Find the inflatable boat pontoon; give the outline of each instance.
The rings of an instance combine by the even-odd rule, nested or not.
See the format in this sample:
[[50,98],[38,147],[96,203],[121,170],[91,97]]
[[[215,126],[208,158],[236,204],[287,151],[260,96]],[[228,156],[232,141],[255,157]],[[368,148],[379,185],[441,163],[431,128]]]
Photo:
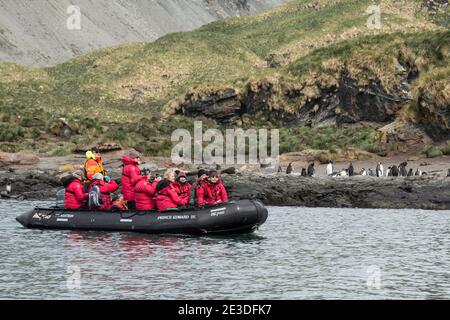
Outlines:
[[160,234],[238,234],[252,232],[265,222],[268,216],[268,211],[260,201],[254,200],[242,200],[238,201],[231,201],[225,204],[210,207],[181,209],[174,211],[159,212],[155,211],[145,212],[134,211],[118,212],[86,211],[76,211],[57,208],[36,208],[19,216],[15,219],[27,228],[48,229],[88,230],[109,231],[123,231]]

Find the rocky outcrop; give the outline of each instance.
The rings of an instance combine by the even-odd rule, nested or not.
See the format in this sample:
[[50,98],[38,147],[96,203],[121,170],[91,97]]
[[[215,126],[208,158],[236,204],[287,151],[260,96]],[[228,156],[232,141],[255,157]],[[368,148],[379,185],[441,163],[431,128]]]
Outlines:
[[310,83],[297,82],[274,78],[268,78],[250,81],[241,93],[232,88],[216,90],[212,89],[199,89],[188,92],[183,100],[176,109],[181,113],[187,116],[206,116],[226,124],[236,122],[245,114],[254,115],[258,113],[264,114],[272,121],[285,126],[293,126],[300,125],[317,126],[327,124],[355,124],[363,121],[385,124],[393,121],[397,113],[405,103],[411,100],[411,91],[409,81],[410,72],[398,63],[397,70],[397,82],[388,90],[379,79],[370,80],[367,85],[360,84],[358,80],[349,75],[346,66],[342,67],[337,79],[329,79],[323,82],[317,80]]
[[[249,175],[223,174],[224,182],[232,199],[260,199],[267,205],[316,207],[367,208],[410,208],[439,210],[440,209],[450,209],[450,178],[428,177],[389,178],[361,177],[324,178],[320,177],[308,178],[294,175],[276,174],[267,175],[255,174]],[[23,199],[54,199],[57,190],[61,187],[58,177],[54,174],[47,172],[24,172],[20,173],[0,172],[0,191],[5,190],[6,184],[10,183],[12,192],[8,197]]]
[[[284,125],[305,125],[314,126],[328,124],[352,124],[362,122],[388,123],[394,120],[395,116],[405,102],[410,100],[411,96],[407,73],[399,73],[398,83],[389,92],[378,79],[371,80],[367,85],[359,84],[358,80],[348,74],[346,67],[342,67],[337,80],[325,82],[317,81],[310,83],[295,84],[291,83],[280,84],[278,88],[276,83],[260,81],[252,85],[248,85],[243,100],[243,105],[248,113],[264,112],[269,113]],[[296,109],[279,107],[276,104],[296,105]]]
[[222,123],[231,123],[236,121],[241,115],[241,104],[239,92],[232,88],[228,88],[219,90],[208,88],[204,91],[199,92],[191,91],[186,94],[184,99],[177,108],[186,116],[193,117],[203,116],[214,119]]
[[433,140],[425,133],[423,129],[416,125],[411,123],[407,123],[400,121],[395,121],[379,129],[379,131],[381,134],[380,143],[384,148],[385,150],[405,152],[408,147],[420,146],[424,144],[432,144]]
[[[9,172],[0,172],[0,198],[29,199],[34,199],[38,200],[55,198],[55,195],[58,188],[61,188],[61,183],[56,173],[33,171],[19,173]],[[11,184],[11,193],[6,194],[6,186]]]
[[40,160],[38,156],[34,154],[30,153],[1,153],[0,151],[0,168],[4,167],[8,167],[14,165],[32,165],[37,164]]
[[265,78],[255,81],[250,81],[246,86],[244,92],[241,97],[242,105],[241,115],[242,114],[254,115],[258,113],[270,115],[269,119],[274,122],[276,121],[293,124],[297,123],[297,117],[290,111],[285,109],[274,101],[275,97],[279,96],[283,90],[279,80],[275,78]]
[[398,84],[394,85],[390,93],[383,86],[379,79],[371,80],[367,86],[360,86],[355,79],[350,77],[345,69],[342,70],[339,82],[339,104],[341,108],[336,120],[338,124],[349,123],[356,123],[362,121],[385,123],[393,121],[397,112],[401,109],[402,105],[407,101],[411,99],[411,90],[408,82],[407,75],[402,66],[398,66],[403,70],[403,74],[398,76]]
[[422,2],[422,6],[428,10],[433,12],[440,9],[448,7],[448,4],[449,6],[448,0],[423,0]]
[[78,122],[74,120],[67,121],[66,119],[62,118],[58,118],[56,119],[52,119],[49,123],[47,128],[48,132],[56,136],[58,136],[62,138],[68,138],[72,136],[72,135],[79,134],[80,132],[80,127]]
[[252,175],[250,176],[225,176],[224,181],[231,197],[238,199],[246,198],[259,199],[268,205],[319,207],[364,208],[387,208],[392,209],[396,208],[439,209],[450,209],[450,178],[423,177],[397,178],[378,178],[374,177],[310,178],[283,175],[269,176]]
[[[426,91],[420,94],[418,98],[418,109],[421,116],[421,122],[425,131],[431,137],[436,141],[444,141],[450,139],[450,107],[449,103],[450,97],[449,93],[444,91],[439,93],[432,99]],[[437,98],[442,95],[447,95],[446,98],[439,99]],[[450,90],[450,85],[447,85],[445,89]]]

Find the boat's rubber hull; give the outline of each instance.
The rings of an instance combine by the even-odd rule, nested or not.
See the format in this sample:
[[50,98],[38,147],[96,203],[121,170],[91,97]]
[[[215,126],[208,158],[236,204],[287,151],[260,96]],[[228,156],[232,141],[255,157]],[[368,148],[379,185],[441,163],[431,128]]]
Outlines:
[[23,214],[15,219],[27,228],[49,229],[117,231],[126,231],[157,234],[165,233],[170,234],[235,234],[251,232],[266,221],[268,215],[268,211],[261,202],[253,200],[242,200],[221,205],[204,208],[195,208],[177,211],[161,212],[152,211],[146,212],[129,211],[120,213],[95,211],[75,211],[51,208],[37,208]]

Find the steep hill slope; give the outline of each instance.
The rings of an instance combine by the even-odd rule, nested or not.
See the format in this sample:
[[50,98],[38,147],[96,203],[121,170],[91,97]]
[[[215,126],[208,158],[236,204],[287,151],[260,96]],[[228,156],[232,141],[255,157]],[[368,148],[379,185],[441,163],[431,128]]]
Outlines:
[[[97,49],[133,42],[147,42],[152,41],[168,33],[179,31],[188,31],[215,20],[245,15],[262,11],[283,3],[285,0],[184,0],[180,1],[170,0],[135,0],[131,1],[119,0],[98,0],[94,1],[82,0],[71,1],[65,0],[0,0],[0,61],[7,61],[32,66],[43,66],[61,63],[77,55]],[[81,30],[69,30],[66,26],[66,21],[74,12],[67,9],[72,5],[79,6],[81,15]]]

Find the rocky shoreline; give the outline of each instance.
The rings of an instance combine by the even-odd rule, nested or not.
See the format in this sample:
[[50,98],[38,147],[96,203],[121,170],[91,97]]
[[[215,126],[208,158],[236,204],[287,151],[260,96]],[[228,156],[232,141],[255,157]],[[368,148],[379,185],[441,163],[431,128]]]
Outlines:
[[[375,208],[398,209],[408,208],[438,210],[450,210],[450,178],[429,176],[413,177],[390,177],[382,178],[357,176],[336,178],[322,177],[307,178],[298,175],[272,174],[266,175],[254,173],[255,174],[236,174],[232,175],[224,174],[223,178],[231,199],[241,199],[245,198],[262,200],[266,205],[288,206],[323,207],[356,208]],[[36,200],[45,200],[54,199],[56,191],[61,187],[57,172],[29,171],[16,172],[4,171],[0,173],[0,191],[3,199]],[[11,191],[10,195],[5,195],[6,186],[9,180],[11,184]]]
[[312,178],[282,175],[266,176],[253,175],[247,176],[224,177],[224,181],[228,188],[231,198],[254,198],[262,200],[266,205],[322,207],[357,208],[375,208],[398,209],[408,208],[438,210],[450,210],[450,178],[432,177],[386,177],[382,178],[372,177],[343,177],[339,178],[321,177]]

